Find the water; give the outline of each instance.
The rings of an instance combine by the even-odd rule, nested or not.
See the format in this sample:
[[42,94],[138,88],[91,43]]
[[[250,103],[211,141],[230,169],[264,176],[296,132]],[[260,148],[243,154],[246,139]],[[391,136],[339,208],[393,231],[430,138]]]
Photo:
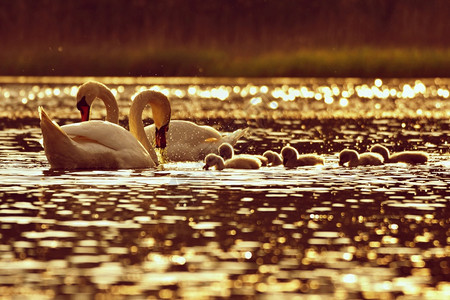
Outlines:
[[[4,298],[61,299],[223,298],[346,299],[442,299],[450,295],[449,271],[449,217],[450,183],[449,140],[450,128],[449,79],[402,80],[316,79],[126,79],[102,78],[103,82],[109,83],[118,97],[124,121],[131,95],[146,85],[168,93],[173,105],[173,119],[187,118],[227,132],[248,126],[250,133],[236,145],[237,153],[261,153],[269,148],[278,151],[288,142],[304,153],[316,152],[325,156],[326,166],[291,169],[280,167],[244,170],[203,171],[201,162],[169,163],[156,169],[140,170],[51,172],[39,142],[41,137],[37,116],[37,105],[44,105],[49,114],[61,124],[79,121],[73,97],[82,78],[40,78],[36,79],[2,78],[0,127],[0,293]],[[337,166],[337,152],[348,147],[363,151],[376,142],[384,143],[393,150],[420,149],[430,153],[429,164],[414,166],[398,164],[350,169]],[[100,104],[93,108],[94,117],[102,117],[104,113]]]

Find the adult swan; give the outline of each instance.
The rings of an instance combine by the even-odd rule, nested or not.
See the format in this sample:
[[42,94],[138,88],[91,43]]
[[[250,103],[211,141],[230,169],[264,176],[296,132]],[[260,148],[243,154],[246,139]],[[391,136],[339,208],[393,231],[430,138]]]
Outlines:
[[157,130],[156,135],[156,147],[165,148],[165,135],[169,125],[171,111],[169,101],[163,94],[153,91],[146,90],[138,94],[131,105],[129,118],[130,126],[130,132],[116,124],[106,121],[100,121],[96,120],[67,125],[61,127],[52,121],[41,106],[39,110],[40,116],[40,124],[43,136],[43,142],[45,153],[52,169],[135,169],[153,167],[158,165],[157,156],[144,131],[144,126],[142,120],[142,113],[146,105],[150,104]]

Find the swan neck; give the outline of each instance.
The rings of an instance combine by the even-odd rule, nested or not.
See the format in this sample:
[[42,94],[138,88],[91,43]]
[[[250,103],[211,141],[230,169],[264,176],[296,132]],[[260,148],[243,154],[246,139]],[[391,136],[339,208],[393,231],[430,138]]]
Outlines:
[[143,146],[147,151],[151,157],[155,164],[158,164],[158,159],[156,153],[149,140],[145,132],[144,127],[143,121],[142,117],[143,111],[148,101],[143,101],[146,100],[137,96],[132,103],[130,108],[129,115],[129,125],[130,131],[133,135]]
[[106,108],[106,121],[108,121],[112,123],[117,124],[119,123],[119,109],[118,104],[116,99],[112,93],[109,89],[106,89],[102,91],[102,92],[99,96],[101,97],[99,97],[103,102]]

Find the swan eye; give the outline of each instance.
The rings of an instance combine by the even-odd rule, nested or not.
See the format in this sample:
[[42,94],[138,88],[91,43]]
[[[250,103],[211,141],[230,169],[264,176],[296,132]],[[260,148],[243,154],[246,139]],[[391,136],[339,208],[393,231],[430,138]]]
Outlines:
[[80,99],[81,100],[77,102],[77,108],[80,112],[83,108],[88,107],[89,107],[89,105],[86,101],[86,97],[84,96]]

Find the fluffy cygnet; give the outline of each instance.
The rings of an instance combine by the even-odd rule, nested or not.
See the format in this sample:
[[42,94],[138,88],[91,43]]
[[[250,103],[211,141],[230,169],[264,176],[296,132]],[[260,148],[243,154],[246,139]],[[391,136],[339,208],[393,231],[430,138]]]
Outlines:
[[312,154],[307,154],[299,155],[298,151],[294,148],[290,146],[284,146],[281,152],[281,155],[283,159],[283,164],[285,167],[292,168],[301,166],[322,165],[324,164],[324,159],[320,156]]
[[381,154],[383,157],[385,162],[392,163],[399,163],[420,164],[425,164],[428,160],[428,153],[421,151],[408,151],[398,152],[391,155],[389,151],[386,147],[379,144],[375,144],[377,145],[372,146],[370,150],[372,152]]
[[211,153],[205,157],[205,164],[203,169],[207,170],[211,167],[215,167],[218,170],[223,170],[224,168],[243,169],[259,169],[261,165],[261,161],[255,157],[249,156],[237,156],[232,158],[225,161],[221,156]]
[[270,166],[275,166],[282,165],[283,163],[283,161],[281,155],[271,150],[268,150],[263,153],[263,156],[267,158],[268,162],[267,164]]
[[358,151],[346,149],[341,151],[339,155],[339,165],[343,166],[344,164],[348,163],[348,166],[351,167],[373,165],[379,165],[383,164],[384,160],[383,156],[378,153],[366,152],[367,153],[358,154]]
[[261,155],[255,155],[243,154],[235,155],[234,153],[234,149],[231,144],[227,143],[222,143],[218,148],[219,156],[220,156],[225,160],[232,159],[230,158],[245,157],[252,157],[256,158],[260,160],[262,166],[266,166],[268,162],[267,158]]

